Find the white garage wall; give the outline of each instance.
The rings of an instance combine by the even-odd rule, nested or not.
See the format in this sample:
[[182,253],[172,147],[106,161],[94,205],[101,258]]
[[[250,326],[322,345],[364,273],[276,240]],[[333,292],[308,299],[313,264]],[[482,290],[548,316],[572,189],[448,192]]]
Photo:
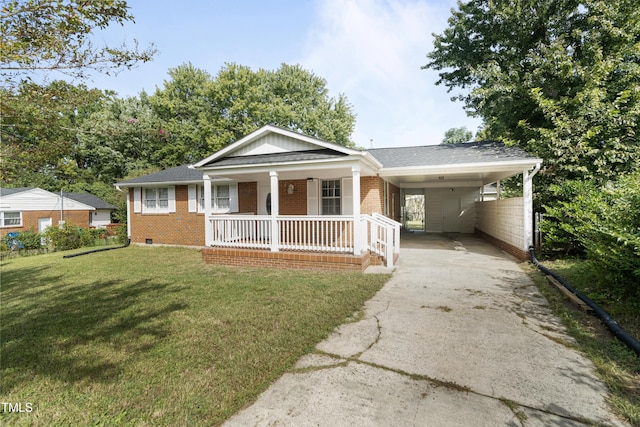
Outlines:
[[[454,188],[452,192],[450,188],[425,188],[425,207],[426,211],[425,222],[425,231],[430,232],[449,232],[472,233],[474,232],[476,221],[476,212],[475,203],[479,198],[479,190],[476,188]],[[451,210],[455,204],[455,200],[459,202],[458,208],[456,213],[452,213]]]
[[504,199],[476,203],[476,228],[481,231],[489,235],[520,249],[525,248],[524,225],[523,210],[524,212],[524,199],[520,197]]

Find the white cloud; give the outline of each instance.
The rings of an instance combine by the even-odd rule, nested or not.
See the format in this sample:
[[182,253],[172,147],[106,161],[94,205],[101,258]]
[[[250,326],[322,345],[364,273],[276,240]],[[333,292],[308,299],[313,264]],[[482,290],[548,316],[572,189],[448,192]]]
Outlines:
[[369,148],[371,138],[375,147],[436,144],[442,140],[444,132],[451,127],[466,126],[474,132],[480,121],[466,117],[461,104],[451,102],[445,88],[435,85],[438,73],[420,68],[427,62],[426,54],[432,47],[432,33],[443,31],[450,8],[455,5],[454,1],[445,4],[414,0],[321,0],[318,4],[316,25],[308,32],[306,55],[299,61],[304,67],[325,78],[332,93],[344,93],[351,102],[358,117],[354,139],[358,145]]

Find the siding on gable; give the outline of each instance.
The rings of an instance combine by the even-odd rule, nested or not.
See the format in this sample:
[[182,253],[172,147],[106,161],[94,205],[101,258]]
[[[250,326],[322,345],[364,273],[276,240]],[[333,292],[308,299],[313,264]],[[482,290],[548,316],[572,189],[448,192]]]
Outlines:
[[232,153],[231,156],[241,156],[258,155],[278,153],[297,151],[303,151],[317,149],[319,148],[317,146],[282,135],[271,133],[260,138],[260,139],[245,146]]

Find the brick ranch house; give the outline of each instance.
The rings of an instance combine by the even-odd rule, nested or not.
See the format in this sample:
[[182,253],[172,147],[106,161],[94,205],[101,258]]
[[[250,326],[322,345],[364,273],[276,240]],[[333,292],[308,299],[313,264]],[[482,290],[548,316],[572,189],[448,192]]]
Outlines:
[[[524,260],[532,240],[532,178],[540,168],[541,161],[518,149],[493,142],[356,150],[273,126],[265,126],[199,162],[116,183],[118,188],[127,192],[128,233],[133,243],[177,245],[202,247],[203,261],[212,263],[292,268],[347,269],[362,271],[373,262],[392,266],[399,255],[401,215],[405,195],[423,194],[425,198],[424,232],[479,233],[489,241]],[[483,201],[483,186],[517,175],[523,175],[523,197]]]
[[116,207],[93,195],[84,193],[54,193],[38,188],[0,188],[0,237],[12,232],[21,232],[31,230],[41,232],[49,226],[58,225],[65,222],[85,228],[106,228],[111,222],[111,212],[115,211]]

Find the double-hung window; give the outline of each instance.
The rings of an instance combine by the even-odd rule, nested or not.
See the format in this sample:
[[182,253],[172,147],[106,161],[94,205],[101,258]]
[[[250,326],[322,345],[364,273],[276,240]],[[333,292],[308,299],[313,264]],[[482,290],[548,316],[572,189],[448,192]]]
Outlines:
[[341,180],[322,180],[321,207],[321,211],[322,215],[341,215]]
[[168,187],[162,187],[158,188],[144,188],[144,211],[152,213],[162,213],[169,212],[169,191]]
[[[226,213],[234,211],[232,204],[232,198],[237,197],[237,186],[226,183],[211,183],[211,209],[213,213]],[[204,212],[205,201],[204,198],[204,186],[198,186],[198,199],[199,203],[198,208],[200,212]],[[234,207],[237,211],[237,206]]]
[[22,224],[22,216],[20,210],[15,212],[0,212],[0,225],[4,227],[21,226]]

